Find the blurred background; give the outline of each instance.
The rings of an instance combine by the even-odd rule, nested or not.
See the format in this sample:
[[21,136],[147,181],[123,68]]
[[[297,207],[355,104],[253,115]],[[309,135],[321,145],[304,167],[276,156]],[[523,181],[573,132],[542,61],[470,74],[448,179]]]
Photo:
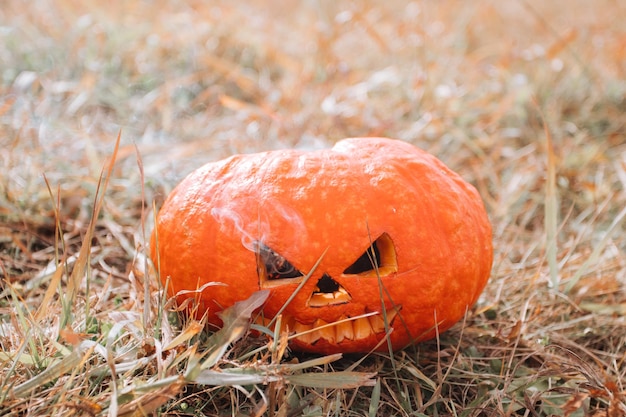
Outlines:
[[[112,153],[117,135],[121,132],[121,149],[110,192],[114,217],[123,224],[136,224],[144,181],[146,202],[159,202],[183,176],[203,163],[236,154],[290,147],[306,149],[325,147],[346,136],[386,136],[407,140],[436,155],[478,188],[494,221],[497,240],[533,242],[543,231],[543,192],[549,149],[554,152],[563,218],[601,207],[600,221],[610,221],[619,205],[600,206],[624,186],[626,97],[626,1],[457,0],[429,1],[152,1],[4,0],[0,12],[0,213],[8,222],[33,221],[48,223],[53,204],[42,175],[58,190],[67,221],[85,222],[103,163]],[[520,248],[516,243],[507,249],[517,261],[538,248]]]
[[[504,149],[518,150],[542,141],[541,112],[559,145],[559,136],[589,135],[583,142],[624,141],[618,128],[623,122],[626,69],[626,2],[613,0],[587,1],[397,1],[116,1],[103,3],[94,1],[5,0],[0,11],[0,134],[4,172],[3,187],[13,190],[25,166],[34,165],[51,176],[71,166],[75,174],[93,166],[95,155],[106,155],[120,130],[123,145],[137,147],[144,160],[147,177],[157,182],[180,176],[200,163],[236,153],[286,147],[321,148],[342,137],[383,135],[412,141],[459,168],[476,153],[497,153],[490,161],[501,162]],[[597,106],[606,107],[601,116],[590,111]],[[478,175],[465,166],[465,176]],[[16,146],[29,152],[12,153]]]

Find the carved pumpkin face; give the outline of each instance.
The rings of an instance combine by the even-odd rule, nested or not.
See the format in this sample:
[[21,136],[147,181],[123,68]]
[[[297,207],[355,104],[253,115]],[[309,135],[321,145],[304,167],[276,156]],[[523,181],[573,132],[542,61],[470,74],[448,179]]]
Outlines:
[[[476,300],[487,282],[492,264],[491,228],[482,201],[476,190],[434,157],[405,142],[381,138],[343,139],[331,149],[307,152],[287,150],[236,156],[206,165],[192,173],[177,186],[165,202],[157,218],[157,230],[152,239],[152,259],[160,269],[161,281],[169,282],[171,294],[197,289],[212,281],[225,284],[206,286],[196,300],[199,314],[207,312],[210,323],[220,323],[216,313],[262,289],[269,289],[270,295],[262,310],[262,316],[270,320],[282,309],[282,328],[302,335],[291,342],[293,349],[325,353],[368,351],[389,334],[394,349],[433,337],[459,320]],[[179,302],[195,295],[178,295]]]

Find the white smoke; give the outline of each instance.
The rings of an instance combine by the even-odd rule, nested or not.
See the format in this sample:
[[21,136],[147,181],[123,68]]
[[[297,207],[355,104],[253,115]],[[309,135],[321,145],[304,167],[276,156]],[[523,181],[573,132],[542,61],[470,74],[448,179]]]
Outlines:
[[[292,242],[294,236],[304,237],[307,232],[304,221],[294,209],[276,201],[268,199],[262,200],[250,198],[238,198],[218,207],[212,208],[211,214],[220,225],[227,230],[233,230],[241,235],[241,242],[244,247],[253,252],[258,252],[260,243],[268,242],[270,235],[273,241],[280,240]],[[272,235],[273,226],[281,225],[280,229],[284,231],[285,236],[278,236]]]

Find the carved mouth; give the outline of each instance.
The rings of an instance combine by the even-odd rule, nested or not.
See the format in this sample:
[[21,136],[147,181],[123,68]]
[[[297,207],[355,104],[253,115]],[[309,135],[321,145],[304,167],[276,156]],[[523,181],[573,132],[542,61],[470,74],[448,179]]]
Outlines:
[[[371,336],[385,332],[385,320],[382,314],[378,313],[367,317],[353,318],[342,316],[336,321],[330,323],[318,318],[314,323],[310,324],[301,323],[291,316],[283,316],[282,320],[283,326],[291,332],[295,332],[295,339],[306,344],[314,344],[322,338],[331,344],[339,344],[346,339],[351,341],[365,339]],[[386,320],[390,328],[402,307],[403,306],[400,305],[386,310]],[[257,320],[266,324],[270,322],[268,318]]]

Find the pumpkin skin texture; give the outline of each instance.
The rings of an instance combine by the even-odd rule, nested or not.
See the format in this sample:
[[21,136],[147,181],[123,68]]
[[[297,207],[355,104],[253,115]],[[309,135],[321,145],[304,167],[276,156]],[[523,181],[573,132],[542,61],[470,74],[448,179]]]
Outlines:
[[[190,174],[172,191],[159,212],[151,244],[151,257],[171,295],[177,295],[179,304],[194,296],[198,315],[206,313],[209,323],[221,325],[217,313],[261,289],[269,289],[270,295],[261,312],[266,322],[274,317],[302,283],[306,274],[311,274],[282,312],[282,328],[298,333],[327,324],[372,313],[376,315],[350,320],[292,339],[290,346],[296,350],[323,353],[370,351],[388,334],[394,349],[432,338],[461,319],[478,298],[489,278],[493,257],[491,226],[477,190],[433,156],[406,142],[384,138],[353,138],[340,141],[331,149],[311,151],[285,150],[235,156],[205,165]],[[206,286],[199,294],[188,293],[210,282],[225,284]],[[387,350],[387,343],[382,342],[377,349]]]

